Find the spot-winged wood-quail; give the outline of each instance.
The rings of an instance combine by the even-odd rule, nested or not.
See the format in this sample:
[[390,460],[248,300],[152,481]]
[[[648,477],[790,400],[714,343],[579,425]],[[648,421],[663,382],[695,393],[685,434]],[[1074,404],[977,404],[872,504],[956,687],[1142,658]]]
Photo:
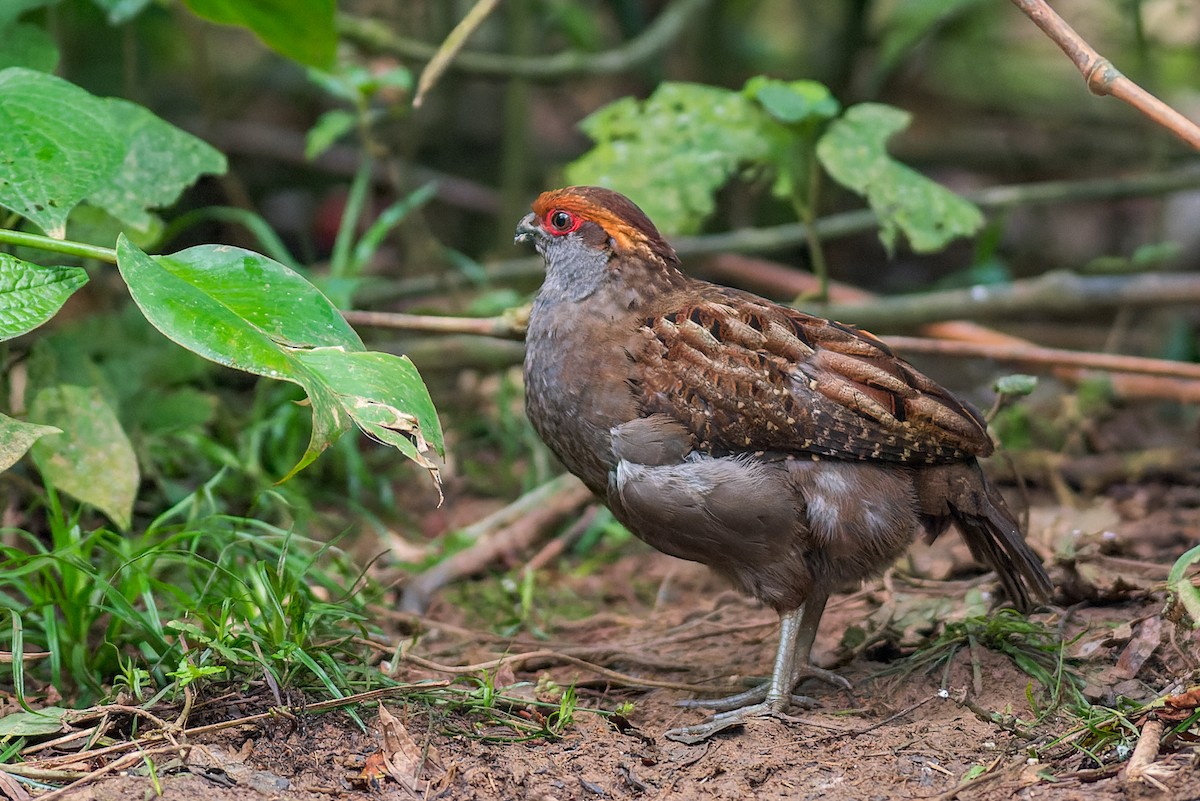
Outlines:
[[903,553],[923,528],[933,538],[955,523],[975,557],[996,571],[1010,601],[1023,610],[1050,594],[1050,581],[1000,494],[982,474],[976,459],[994,448],[979,414],[861,330],[684,275],[675,252],[635,203],[610,189],[579,186],[544,192],[517,228],[516,242],[532,242],[546,262],[546,277],[530,312],[525,369],[527,414],[543,440],[637,537],[665,553],[706,564],[781,615],[779,644],[770,681],[752,691],[700,705],[719,710],[708,722],[667,732],[672,739],[693,742],[754,717],[785,713],[799,680],[811,676],[848,687],[844,679],[809,663],[812,644],[830,591],[881,572]]

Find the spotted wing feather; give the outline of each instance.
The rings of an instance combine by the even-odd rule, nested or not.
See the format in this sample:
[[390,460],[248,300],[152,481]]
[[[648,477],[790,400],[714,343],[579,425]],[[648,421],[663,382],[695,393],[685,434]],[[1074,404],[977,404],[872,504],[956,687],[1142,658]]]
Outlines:
[[980,416],[894,354],[882,342],[865,332],[815,317],[733,290],[711,287],[701,295],[644,320],[637,344],[630,349],[635,387],[644,414],[666,414],[680,421],[695,436],[700,448],[714,454],[756,451],[803,453],[840,459],[923,464],[949,463],[990,453],[993,446]]

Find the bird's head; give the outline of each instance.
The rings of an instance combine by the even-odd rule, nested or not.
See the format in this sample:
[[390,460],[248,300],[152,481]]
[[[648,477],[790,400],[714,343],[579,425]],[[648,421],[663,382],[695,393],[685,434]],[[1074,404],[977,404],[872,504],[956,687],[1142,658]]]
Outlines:
[[673,249],[662,237],[652,222],[638,206],[620,193],[600,187],[574,186],[542,193],[532,205],[533,210],[521,220],[516,230],[515,243],[532,242],[551,270],[562,260],[576,261],[581,257],[593,262],[618,258],[624,260],[633,259],[674,267],[679,262]]

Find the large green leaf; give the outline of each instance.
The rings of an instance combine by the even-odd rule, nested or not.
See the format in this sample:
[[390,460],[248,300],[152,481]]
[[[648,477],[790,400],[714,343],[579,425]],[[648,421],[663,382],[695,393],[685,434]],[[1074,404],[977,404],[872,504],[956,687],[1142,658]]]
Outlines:
[[742,166],[766,161],[784,130],[751,100],[740,93],[717,87],[686,83],[664,83],[644,102],[625,97],[593,113],[579,124],[597,145],[565,169],[569,183],[602,185],[620,191],[634,199],[666,234],[694,233],[714,208],[714,195]]
[[14,67],[0,71],[0,204],[22,215],[56,238],[64,238],[67,218],[73,208],[85,199],[132,226],[146,231],[153,221],[146,209],[170,204],[201,174],[225,171],[224,157],[207,144],[160,119],[143,108],[123,100],[97,98],[66,81],[45,73]]
[[226,171],[226,160],[220,152],[196,137],[166,122],[141,106],[119,99],[107,99],[106,103],[118,128],[118,136],[126,147],[124,160],[108,180],[87,198],[88,202],[102,208],[116,218],[142,231],[148,230],[155,221],[146,209],[163,207],[173,204],[183,190],[204,174],[220,174]]
[[214,22],[245,27],[253,32],[270,47],[285,56],[306,65],[326,69],[333,65],[337,39],[334,23],[335,0],[185,0],[186,5],[197,15]]
[[173,341],[212,361],[259,375],[289,380],[295,365],[286,348],[340,347],[350,350],[364,350],[361,340],[327,298],[295,271],[258,253],[234,247],[210,245],[197,246],[168,256],[149,257],[123,237],[118,240],[118,266],[137,305],[152,324]]
[[938,250],[957,237],[972,235],[984,224],[983,214],[973,204],[890,157],[885,150],[886,141],[895,133],[907,127],[911,115],[899,109],[881,104],[865,103],[850,107],[843,116],[832,123],[817,145],[818,158],[832,177],[841,184],[865,196],[880,222],[880,238],[890,251],[894,246],[897,232],[902,230],[915,252],[931,252]]
[[63,266],[43,267],[24,262],[8,254],[0,253],[0,342],[28,332],[52,318],[69,296],[88,281],[87,272],[80,268]]
[[29,417],[37,422],[60,429],[63,434],[41,438],[31,448],[34,461],[49,484],[100,510],[122,529],[129,529],[139,477],[137,461],[131,444],[112,409],[99,389],[67,385],[39,389],[29,407]]
[[51,236],[64,239],[66,219],[71,209],[102,186],[120,165],[125,149],[118,137],[120,131],[106,105],[80,88],[54,76],[17,67],[0,70],[0,204],[31,220]]
[[38,439],[48,434],[61,433],[60,429],[54,427],[40,425],[19,421],[4,415],[0,413],[0,472],[7,470],[21,458]]
[[151,258],[121,236],[117,245],[118,266],[144,316],[168,338],[208,359],[241,370],[299,384],[307,392],[313,413],[313,430],[307,450],[285,479],[309,464],[354,422],[428,468],[436,479],[436,469],[422,453],[429,445],[441,451],[441,434],[424,386],[406,360],[365,352],[361,340],[327,298],[292,269],[252,251],[222,246],[199,246],[171,255]]

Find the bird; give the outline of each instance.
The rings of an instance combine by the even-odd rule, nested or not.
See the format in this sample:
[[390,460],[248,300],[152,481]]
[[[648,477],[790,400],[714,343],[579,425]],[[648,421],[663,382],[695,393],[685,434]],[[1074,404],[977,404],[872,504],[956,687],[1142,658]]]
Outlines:
[[633,534],[661,552],[705,564],[780,615],[779,641],[770,677],[764,684],[729,698],[693,702],[716,713],[703,723],[667,731],[667,738],[691,744],[757,719],[786,716],[798,683],[812,677],[849,690],[846,679],[811,662],[812,645],[830,593],[884,572],[924,530],[932,541],[954,523],[975,557],[995,571],[1008,599],[1022,611],[1051,596],[1051,581],[1001,494],[985,476],[977,461],[995,448],[981,415],[863,330],[686,275],[675,251],[635,202],[606,187],[572,186],[542,193],[517,226],[514,243],[532,243],[545,262],[545,278],[530,307],[524,364],[525,410],[535,430],[564,466],[588,487]]

